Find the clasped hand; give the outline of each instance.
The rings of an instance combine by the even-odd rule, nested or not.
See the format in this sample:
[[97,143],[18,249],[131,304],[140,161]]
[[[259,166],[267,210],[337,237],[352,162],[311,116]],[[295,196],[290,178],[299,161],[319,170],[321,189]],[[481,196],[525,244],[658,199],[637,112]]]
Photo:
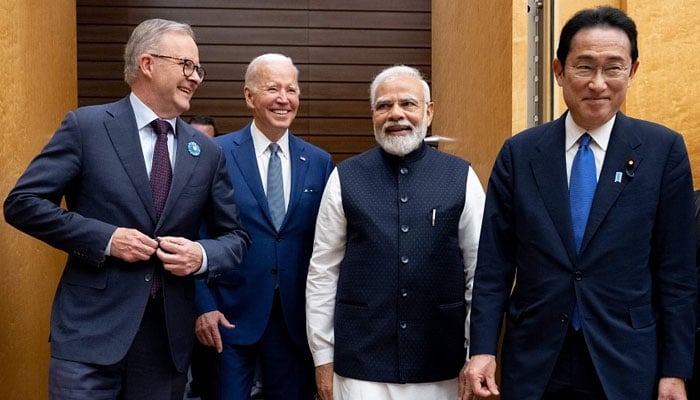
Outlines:
[[162,261],[164,269],[177,276],[185,276],[193,273],[200,269],[203,257],[201,248],[197,243],[183,237],[164,236],[154,239],[135,229],[127,228],[117,228],[113,234],[110,252],[111,256],[121,259],[127,262],[145,261],[155,254]]

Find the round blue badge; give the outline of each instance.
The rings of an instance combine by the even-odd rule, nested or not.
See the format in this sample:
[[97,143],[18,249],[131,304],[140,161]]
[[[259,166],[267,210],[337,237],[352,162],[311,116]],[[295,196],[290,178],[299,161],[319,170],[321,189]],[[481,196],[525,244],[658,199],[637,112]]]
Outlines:
[[187,148],[188,148],[188,152],[193,156],[199,156],[201,153],[201,149],[199,145],[196,142],[192,141],[190,143],[189,141]]

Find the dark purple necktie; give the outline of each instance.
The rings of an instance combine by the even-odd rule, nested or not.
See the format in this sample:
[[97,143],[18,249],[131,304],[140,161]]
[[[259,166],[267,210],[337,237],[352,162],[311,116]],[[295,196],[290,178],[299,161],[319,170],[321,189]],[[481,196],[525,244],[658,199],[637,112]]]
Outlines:
[[[156,215],[156,219],[159,220],[169,193],[172,180],[172,170],[167,143],[167,134],[170,128],[170,124],[166,120],[156,119],[150,124],[157,136],[152,163],[150,182]],[[153,280],[151,288],[151,297],[155,297],[162,285],[161,281],[160,270],[156,269],[153,276]]]
[[152,127],[157,136],[156,142],[153,155],[150,182],[157,220],[160,218],[162,212],[168,196],[172,180],[172,171],[167,143],[167,134],[170,128],[170,124],[164,120],[158,119],[151,122]]

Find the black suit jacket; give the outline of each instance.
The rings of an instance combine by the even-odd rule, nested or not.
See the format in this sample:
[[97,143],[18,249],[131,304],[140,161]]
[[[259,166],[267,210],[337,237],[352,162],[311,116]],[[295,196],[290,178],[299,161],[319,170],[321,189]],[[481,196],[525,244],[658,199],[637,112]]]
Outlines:
[[[681,136],[662,126],[630,118],[618,112],[611,134],[580,253],[576,253],[570,213],[565,157],[565,117],[519,134],[507,140],[498,156],[489,182],[475,278],[471,320],[471,354],[495,354],[503,315],[506,319],[501,366],[503,399],[541,399],[553,369],[570,322],[569,317],[576,302],[581,310],[583,335],[608,398],[652,398],[659,376],[690,377],[692,372],[694,313],[696,294],[693,188],[687,153]],[[627,160],[634,160],[634,167],[627,171]]]
[[[51,318],[51,353],[54,357],[82,362],[109,365],[121,360],[129,348],[139,326],[149,295],[152,275],[163,266],[157,258],[130,264],[103,254],[116,227],[133,228],[152,236],[182,236],[195,241],[202,220],[206,220],[216,234],[213,239],[199,241],[206,251],[209,277],[219,275],[239,265],[248,243],[248,237],[240,225],[232,189],[221,150],[209,139],[178,118],[177,123],[177,151],[171,190],[160,220],[156,220],[150,187],[133,110],[127,97],[115,103],[81,108],[67,114],[60,127],[43,150],[30,164],[6,199],[4,211],[6,220],[15,227],[67,253],[68,259],[55,296]],[[162,286],[170,347],[176,369],[186,371],[194,339],[194,287],[192,277],[178,277],[164,272]],[[199,152],[187,150],[195,144],[200,148]],[[67,208],[59,205],[64,197]]]

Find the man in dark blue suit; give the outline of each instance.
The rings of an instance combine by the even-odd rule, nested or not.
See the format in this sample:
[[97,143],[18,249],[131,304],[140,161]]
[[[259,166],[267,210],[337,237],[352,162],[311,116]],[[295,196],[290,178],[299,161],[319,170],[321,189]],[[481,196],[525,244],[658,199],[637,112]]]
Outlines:
[[[473,392],[480,397],[498,394],[495,378],[497,346],[504,312],[506,318],[501,357],[501,399],[624,399],[685,399],[684,379],[692,375],[696,291],[693,186],[687,153],[682,136],[663,126],[627,117],[618,110],[639,67],[636,24],[621,11],[607,6],[579,12],[563,26],[553,70],[569,110],[560,119],[523,132],[507,140],[498,156],[490,178],[475,277],[471,327],[471,358],[466,374]],[[592,205],[570,207],[570,202],[579,202],[579,173],[590,159]],[[590,211],[579,226],[577,215],[587,207]]]
[[[257,357],[261,356],[265,399],[310,399],[313,394],[313,366],[305,335],[305,294],[306,276],[312,249],[316,217],[322,193],[333,166],[331,156],[326,152],[292,135],[288,129],[296,115],[299,104],[298,72],[291,59],[279,54],[265,54],[254,59],[247,68],[244,93],[247,105],[253,112],[253,122],[237,132],[217,137],[214,141],[222,146],[241,210],[242,221],[251,236],[252,245],[239,270],[222,276],[208,283],[198,282],[196,293],[198,312],[202,314],[197,320],[197,336],[203,344],[216,347],[219,353],[219,395],[221,399],[242,400],[249,399]],[[275,190],[272,161],[275,156],[279,159],[279,184]],[[278,189],[281,206],[276,210],[272,193]],[[279,149],[273,155],[272,147]]]
[[[30,164],[8,196],[4,206],[6,220],[19,229],[69,254],[57,291],[51,315],[49,386],[49,399],[117,399],[182,400],[194,337],[194,277],[212,279],[238,266],[250,241],[239,223],[236,204],[221,149],[178,117],[189,108],[191,97],[204,78],[192,30],[188,25],[159,19],[146,20],[134,29],[125,50],[125,79],[132,91],[130,95],[112,104],[80,108],[68,114],[46,147]],[[203,219],[215,234],[209,239],[195,242]],[[63,198],[67,208],[60,207]]]

